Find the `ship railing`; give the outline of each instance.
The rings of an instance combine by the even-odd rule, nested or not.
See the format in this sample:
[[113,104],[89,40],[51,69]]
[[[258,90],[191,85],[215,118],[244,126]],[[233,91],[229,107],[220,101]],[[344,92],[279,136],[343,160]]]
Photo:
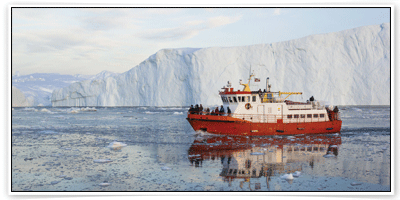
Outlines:
[[[283,123],[301,123],[320,122],[329,121],[329,116],[327,115],[323,115],[325,116],[321,118],[318,114],[318,117],[316,118],[315,119],[313,115],[312,118],[307,118],[307,116],[306,115],[303,119],[300,115],[297,119],[293,115],[292,118],[288,118],[287,115],[283,115],[265,114],[236,114],[220,113],[216,114],[213,112],[209,112],[201,111],[199,112],[191,112],[191,114],[206,115],[225,116],[229,116],[235,118],[244,120],[252,122],[265,123],[277,123],[278,120],[282,120]],[[338,112],[336,120],[341,120]]]
[[189,112],[188,110],[187,114],[191,114],[204,115],[208,115],[223,116],[232,116],[232,114],[229,114],[225,112],[223,113],[205,112],[207,111],[193,111]]

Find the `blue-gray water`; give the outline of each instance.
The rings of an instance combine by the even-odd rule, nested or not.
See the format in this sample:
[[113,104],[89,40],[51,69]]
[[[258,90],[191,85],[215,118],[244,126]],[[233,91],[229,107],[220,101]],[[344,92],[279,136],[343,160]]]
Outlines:
[[[97,108],[93,111],[76,108],[13,108],[12,116],[12,191],[390,191],[390,106],[349,106],[340,108],[343,124],[341,134],[334,134],[319,136],[302,136],[258,137],[233,140],[195,132],[186,120],[187,107],[131,107]],[[114,140],[127,145],[118,150],[114,150],[108,147]],[[291,179],[286,179],[284,174],[300,172],[300,176],[296,176]],[[336,150],[329,152],[329,144]],[[229,169],[239,169],[235,172]],[[212,141],[216,143],[204,143]]]

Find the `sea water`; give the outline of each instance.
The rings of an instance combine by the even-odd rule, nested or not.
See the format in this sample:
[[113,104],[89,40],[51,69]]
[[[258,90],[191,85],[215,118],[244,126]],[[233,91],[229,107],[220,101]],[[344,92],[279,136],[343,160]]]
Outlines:
[[[341,134],[259,137],[246,137],[238,140],[194,131],[186,120],[187,107],[112,107],[78,108],[39,107],[31,108],[13,108],[12,113],[11,169],[12,191],[194,191],[390,191],[391,170],[390,165],[390,135],[390,106],[348,106],[340,108],[343,124]],[[197,144],[204,144],[205,149],[193,151]],[[206,141],[217,141],[212,144]]]

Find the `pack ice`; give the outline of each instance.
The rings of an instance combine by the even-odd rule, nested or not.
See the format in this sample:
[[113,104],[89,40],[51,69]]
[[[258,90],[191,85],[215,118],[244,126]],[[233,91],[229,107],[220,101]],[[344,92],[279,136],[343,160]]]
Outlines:
[[265,79],[269,76],[273,91],[304,92],[301,97],[291,99],[305,101],[311,96],[335,105],[390,105],[390,25],[386,24],[366,26],[338,32],[308,36],[303,38],[276,43],[234,47],[186,48],[161,50],[130,70],[119,75],[103,79],[82,81],[54,91],[51,98],[53,106],[186,106],[194,104],[213,105],[222,104],[217,92],[230,80],[233,87],[241,90],[243,86],[239,86],[239,79],[245,80],[249,75],[250,68],[262,82],[250,84],[253,91],[265,87]]

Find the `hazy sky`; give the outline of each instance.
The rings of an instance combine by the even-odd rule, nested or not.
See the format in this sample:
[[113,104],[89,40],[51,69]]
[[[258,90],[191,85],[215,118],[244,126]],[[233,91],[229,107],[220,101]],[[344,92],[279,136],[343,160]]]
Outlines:
[[390,22],[390,8],[385,8],[12,8],[12,73],[19,71],[21,75],[36,73],[85,74],[96,74],[104,70],[121,73],[130,69],[161,49],[170,48],[183,48],[187,47],[200,48],[219,46],[238,46],[277,42],[300,38],[309,35],[333,32],[369,25],[373,25]]

